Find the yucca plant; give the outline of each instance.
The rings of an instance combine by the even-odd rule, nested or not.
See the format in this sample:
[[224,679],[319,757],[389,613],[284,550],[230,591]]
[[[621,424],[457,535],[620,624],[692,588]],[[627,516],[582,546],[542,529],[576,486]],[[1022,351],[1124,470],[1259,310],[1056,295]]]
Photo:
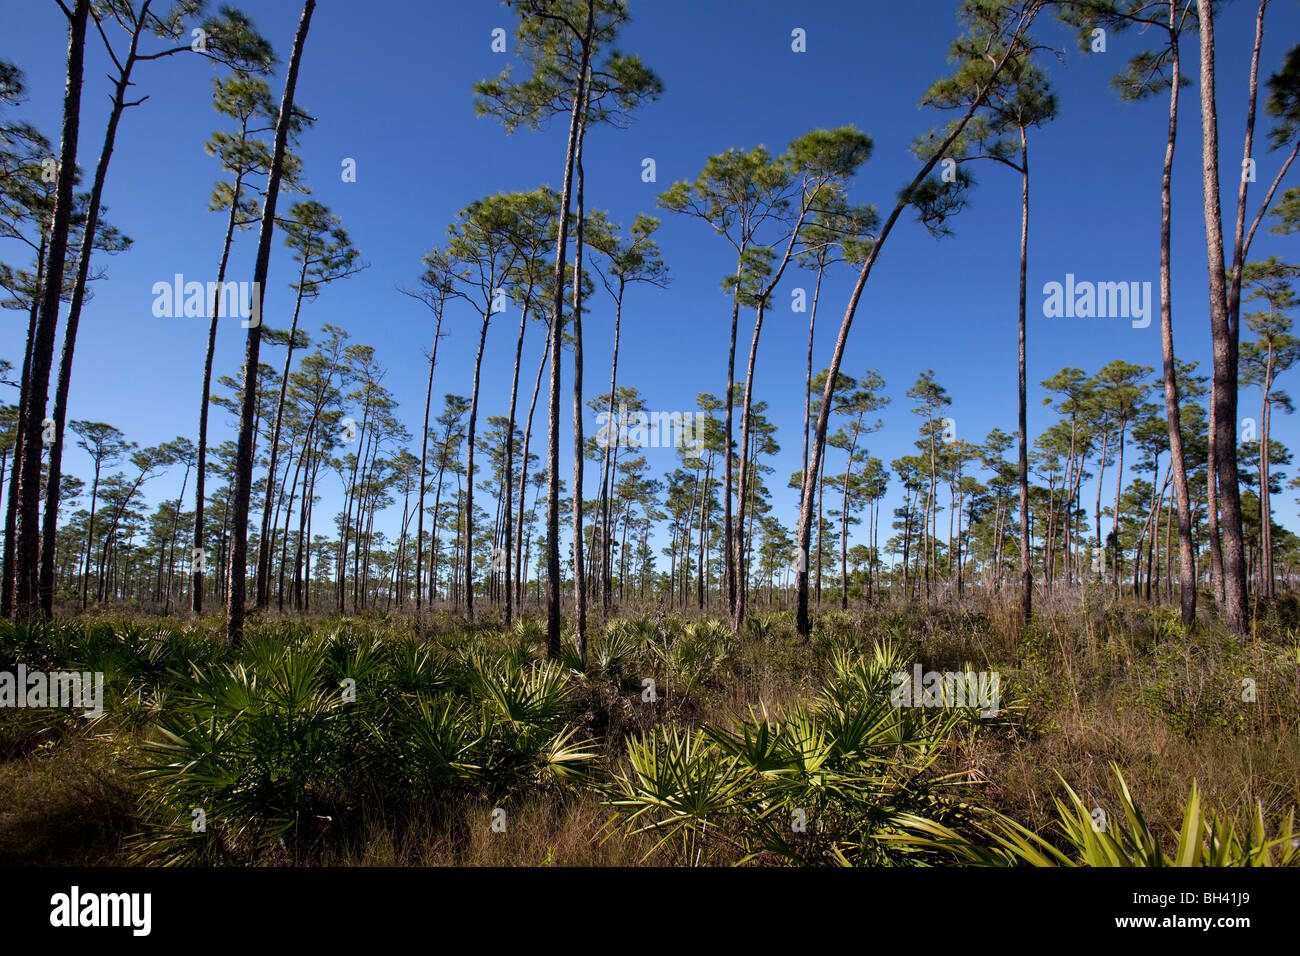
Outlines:
[[210,636],[195,628],[189,627],[173,628],[157,627],[145,649],[145,655],[151,672],[160,680],[166,680],[172,673],[185,671],[191,663],[206,664],[214,662],[218,656],[218,644]]
[[453,784],[470,782],[480,777],[483,771],[492,724],[485,713],[457,696],[445,694],[431,699],[420,696],[413,705],[401,707],[387,722],[372,727],[373,740],[390,762],[394,776],[410,793],[429,794]]
[[[339,691],[323,680],[325,658],[320,649],[284,647],[274,657],[264,647],[258,669],[240,662],[206,670],[193,669],[191,680],[173,694],[173,709],[164,715],[141,749],[140,776],[146,788],[143,800],[147,825],[135,848],[143,859],[167,862],[250,862],[314,835],[347,788],[350,763],[343,755],[345,707]],[[194,810],[201,810],[206,827],[196,831]]]
[[899,838],[904,842],[944,850],[962,862],[983,865],[1001,865],[1117,867],[1219,867],[1300,866],[1300,833],[1295,828],[1295,807],[1290,808],[1276,834],[1270,837],[1262,805],[1257,802],[1244,821],[1236,814],[1206,812],[1195,780],[1185,803],[1181,828],[1162,835],[1148,822],[1131,794],[1119,767],[1112,762],[1113,790],[1122,811],[1122,820],[1095,816],[1075,791],[1061,779],[1068,799],[1056,798],[1056,835],[1063,847],[1001,814],[992,814],[977,827],[984,839],[976,841],[929,821],[910,821],[915,835]]
[[587,673],[587,662],[584,658],[583,651],[578,641],[577,632],[571,629],[566,629],[562,636],[558,661],[564,668],[575,673],[582,674]]
[[846,639],[852,640],[855,635],[855,628],[852,620],[847,613],[841,610],[832,610],[815,614],[813,622],[813,636],[814,642],[825,642]]
[[105,688],[105,714],[94,722],[98,730],[107,719],[124,730],[137,731],[155,722],[168,708],[169,689],[164,685],[153,686],[144,682],[133,682],[125,692],[110,696],[108,684]]
[[628,768],[616,771],[605,786],[607,803],[615,812],[606,825],[607,838],[619,827],[633,834],[651,834],[660,837],[645,857],[672,840],[679,840],[686,859],[693,864],[700,862],[708,837],[715,837],[730,844],[735,851],[746,852],[749,847],[735,836],[744,817],[756,818],[767,811],[757,805],[759,796],[751,785],[755,774],[738,755],[724,755],[702,730],[690,731],[674,727],[656,727],[647,738],[629,740],[627,754]]
[[612,823],[638,833],[654,831],[681,837],[692,860],[701,857],[700,841],[712,837],[742,863],[760,857],[798,863],[863,863],[897,865],[931,861],[942,854],[936,849],[889,841],[918,818],[965,830],[968,813],[951,792],[957,777],[938,774],[933,767],[962,721],[956,709],[898,708],[891,703],[889,675],[897,665],[897,652],[882,646],[870,659],[841,657],[826,692],[809,704],[797,705],[777,719],[760,709],[728,730],[706,725],[693,736],[665,727],[629,745],[629,768],[615,774],[606,789],[607,801],[616,810]]
[[534,648],[545,644],[546,632],[544,625],[538,619],[527,617],[519,617],[513,624],[512,633],[519,642]]
[[723,623],[709,618],[685,624],[678,635],[669,634],[670,640],[653,642],[648,645],[663,675],[665,688],[671,687],[675,692],[672,699],[678,708],[685,704],[696,687],[709,680],[731,653],[733,638],[729,628]]
[[593,662],[599,674],[607,679],[619,682],[628,677],[638,657],[642,644],[638,632],[626,621],[619,620],[611,623],[595,643],[593,651]]
[[558,662],[542,661],[523,666],[509,657],[491,658],[479,652],[468,659],[470,693],[488,720],[491,732],[491,740],[485,760],[485,773],[494,779],[505,780],[527,773],[537,780],[558,781],[573,778],[594,755],[587,740],[578,738],[576,730],[564,724],[571,709],[570,699],[573,688],[570,671]]
[[524,666],[509,657],[493,658],[478,652],[469,658],[470,689],[497,721],[506,724],[536,724],[551,727],[558,723],[565,713],[570,685],[568,675],[560,665],[547,661]]
[[745,627],[749,637],[754,640],[763,643],[770,642],[777,630],[778,623],[775,615],[765,614],[755,614],[747,617],[745,621]]
[[404,640],[391,645],[385,663],[383,678],[391,692],[401,695],[431,694],[446,689],[452,682],[455,676],[453,666],[448,658],[438,653],[433,646],[416,640]]

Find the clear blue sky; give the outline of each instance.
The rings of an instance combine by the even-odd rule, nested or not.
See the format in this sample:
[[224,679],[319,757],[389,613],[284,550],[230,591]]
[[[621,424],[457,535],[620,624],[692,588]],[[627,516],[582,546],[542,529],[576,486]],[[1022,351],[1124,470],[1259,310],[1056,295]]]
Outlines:
[[[339,214],[370,267],[307,305],[302,323],[310,331],[334,322],[375,347],[408,428],[418,434],[432,324],[423,307],[394,289],[416,281],[423,252],[441,242],[457,209],[492,192],[561,184],[564,129],[506,135],[494,119],[474,117],[470,85],[498,73],[511,57],[490,52],[491,29],[515,25],[504,4],[320,0],[306,47],[297,100],[318,118],[300,150],[313,196]],[[852,124],[874,137],[876,151],[853,187],[852,200],[887,208],[916,169],[907,144],[944,118],[916,105],[930,82],[947,71],[947,46],[958,30],[951,0],[907,3],[639,0],[620,47],[639,54],[663,77],[666,93],[626,130],[600,129],[587,138],[587,201],[626,225],[676,179],[694,178],[709,154],[764,143],[774,152],[808,129]],[[214,275],[225,219],[205,209],[218,169],[202,143],[222,122],[210,105],[212,65],[197,58],[140,65],[137,90],[150,98],[123,119],[106,191],[107,219],[136,240],[131,252],[99,263],[109,271],[82,317],[69,417],[107,420],[143,446],[195,432],[207,320],[153,318],[151,286],[176,274],[205,281]],[[1082,56],[1067,31],[1045,21],[1037,35],[1064,53],[1046,64],[1061,100],[1058,120],[1033,136],[1029,354],[1031,440],[1054,420],[1037,383],[1069,364],[1091,373],[1114,357],[1159,367],[1159,318],[1140,331],[1121,319],[1043,319],[1041,288],[1071,271],[1080,279],[1158,282],[1159,183],[1168,101],[1123,105],[1107,84],[1142,40],[1112,37],[1106,55]],[[993,426],[1014,432],[1019,185],[1014,173],[985,165],[971,207],[954,222],[955,236],[938,242],[909,220],[899,225],[874,272],[856,317],[843,370],[879,369],[894,399],[869,450],[886,461],[911,451],[919,423],[903,393],[927,367],[951,393],[959,437],[979,442]],[[726,245],[697,220],[667,216],[659,237],[673,277],[670,289],[632,289],[624,315],[620,382],[638,387],[652,410],[691,410],[700,391],[724,391],[729,304],[718,283],[733,266]],[[1209,371],[1206,265],[1201,205],[1199,110],[1195,86],[1185,91],[1175,177],[1173,302],[1177,351]],[[807,316],[789,311],[790,288],[811,285],[811,275],[790,274],[765,325],[756,378],[756,397],[769,403],[783,450],[772,477],[779,516],[793,526],[796,494],[783,485],[799,464]],[[67,23],[53,0],[8,1],[0,53],[27,73],[31,96],[16,112],[58,141]],[[1218,26],[1221,138],[1227,205],[1240,153],[1254,3],[1227,3]],[[469,393],[478,319],[460,306],[447,320],[434,393]],[[95,37],[87,61],[80,158],[89,178],[109,108],[108,61]],[[495,323],[487,342],[482,415],[505,414],[517,316]],[[607,389],[613,316],[601,293],[585,323],[587,395]],[[284,59],[301,9],[297,0],[260,0],[241,4]],[[841,269],[824,285],[815,367],[826,366],[854,274]],[[1260,79],[1272,73],[1300,32],[1296,4],[1279,2],[1270,9]],[[277,233],[265,321],[280,328],[291,305],[289,254]],[[215,375],[238,375],[244,334],[235,320],[221,329]],[[11,311],[0,317],[0,355],[18,363],[26,317]],[[1297,240],[1260,231],[1252,256],[1300,259]],[[251,278],[254,232],[236,246],[229,279]],[[1282,158],[1261,148],[1252,212]],[[1297,530],[1297,509],[1290,491],[1276,499],[1277,520]],[[1277,415],[1274,436],[1300,451],[1295,419]],[[218,410],[211,423],[213,444],[232,436],[234,423]],[[543,342],[537,327],[526,347],[529,388]],[[671,450],[649,450],[650,467],[659,474],[675,465]],[[180,473],[155,480],[149,496],[175,495]],[[1257,391],[1242,391],[1242,416],[1258,415]],[[84,478],[89,462],[78,449],[64,466]],[[658,183],[641,182],[642,158],[656,159]],[[341,183],[341,161],[357,160],[357,182]],[[807,31],[807,53],[790,51],[795,27]],[[753,317],[743,316],[740,369]],[[278,365],[283,353],[264,346],[262,359]],[[1191,70],[1197,45],[1189,37],[1183,51]]]

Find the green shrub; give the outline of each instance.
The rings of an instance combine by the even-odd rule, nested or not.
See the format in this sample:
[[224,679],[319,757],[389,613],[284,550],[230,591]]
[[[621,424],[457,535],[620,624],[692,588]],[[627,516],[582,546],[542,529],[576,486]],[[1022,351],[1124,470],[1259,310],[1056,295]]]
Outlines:
[[695,732],[664,726],[628,744],[628,767],[615,773],[606,787],[607,801],[615,812],[609,828],[679,840],[687,860],[700,861],[708,848],[737,851],[744,862],[760,857],[789,863],[895,865],[922,863],[934,856],[932,851],[890,841],[920,818],[960,827],[967,811],[948,792],[952,781],[934,772],[933,765],[955,733],[962,716],[953,708],[896,708],[891,701],[891,675],[905,667],[895,650],[881,646],[868,658],[839,655],[831,681],[813,703],[796,705],[780,718],[754,712],[727,730],[707,724]]

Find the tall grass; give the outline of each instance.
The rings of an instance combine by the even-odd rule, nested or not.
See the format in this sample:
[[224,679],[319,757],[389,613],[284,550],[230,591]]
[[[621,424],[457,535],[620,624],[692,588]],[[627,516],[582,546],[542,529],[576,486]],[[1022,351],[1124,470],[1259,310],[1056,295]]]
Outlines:
[[[1192,858],[1206,865],[1295,865],[1293,805],[1300,772],[1298,623],[1281,606],[1262,616],[1255,639],[1244,647],[1207,623],[1186,632],[1167,608],[1095,603],[1084,592],[1048,600],[1027,626],[1001,603],[978,600],[933,607],[896,604],[816,615],[812,643],[799,642],[785,614],[755,615],[738,636],[717,619],[660,612],[614,618],[591,634],[585,662],[570,634],[560,661],[547,661],[539,622],[524,617],[507,633],[483,623],[470,629],[449,615],[257,620],[239,652],[224,648],[218,623],[99,617],[26,625],[0,624],[0,668],[101,670],[106,678],[105,714],[97,720],[58,710],[0,710],[0,802],[20,808],[0,821],[0,859],[166,863],[441,862],[910,865],[950,862],[1028,865],[1163,865]],[[889,676],[915,664],[934,670],[996,670],[1002,675],[1002,713],[993,721],[961,708],[894,708]],[[92,778],[100,782],[75,808],[53,783]],[[1114,826],[1100,836],[1089,828],[1099,807]]]

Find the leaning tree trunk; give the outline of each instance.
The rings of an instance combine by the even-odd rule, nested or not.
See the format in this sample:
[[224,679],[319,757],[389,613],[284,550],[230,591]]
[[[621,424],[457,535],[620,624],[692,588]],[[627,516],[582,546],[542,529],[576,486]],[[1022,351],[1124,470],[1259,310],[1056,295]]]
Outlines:
[[208,411],[218,327],[219,300],[224,282],[237,219],[238,205],[236,201],[242,190],[242,172],[236,180],[217,275],[211,311],[202,385],[197,445],[193,553],[191,609],[197,615],[203,610],[203,591],[206,567],[205,532],[205,497]]
[[808,346],[806,364],[806,376],[804,400],[803,433],[802,458],[804,474],[808,467],[811,409],[811,389],[813,374],[815,324],[824,267],[818,267],[809,321]]
[[519,380],[528,315],[528,303],[532,300],[533,286],[530,282],[521,307],[521,319],[514,364],[511,393],[509,405],[505,454],[505,479],[502,491],[504,503],[504,588],[505,594],[504,623],[507,628],[511,626],[515,599],[513,574],[515,561],[512,540],[517,530],[514,526],[511,496],[513,488],[514,462],[514,440]]
[[254,274],[254,299],[258,309],[256,319],[248,331],[243,375],[238,443],[234,465],[233,514],[227,590],[228,594],[226,637],[231,648],[242,644],[245,612],[249,509],[251,495],[258,364],[261,338],[261,309],[275,222],[275,212],[293,111],[294,94],[304,45],[316,0],[305,0],[290,58],[276,128],[273,153],[264,202]]
[[1179,46],[1176,23],[1177,6],[1170,3],[1171,87],[1167,141],[1162,176],[1161,199],[1160,274],[1161,296],[1161,333],[1164,395],[1171,455],[1171,466],[1178,520],[1181,619],[1185,626],[1195,621],[1197,590],[1194,543],[1192,536],[1190,495],[1188,486],[1172,329],[1171,286],[1171,180],[1176,137],[1181,76]]
[[258,609],[266,609],[269,605],[270,558],[276,526],[272,514],[272,505],[276,490],[275,486],[283,413],[303,295],[308,265],[308,253],[304,252],[293,316],[287,344],[287,352],[270,437],[264,499],[261,518],[256,576],[255,602]]
[[[602,612],[607,616],[610,610],[612,595],[611,569],[612,555],[612,545],[610,541],[610,462],[612,445],[608,439],[609,432],[607,430],[603,449],[602,480],[600,495],[601,523],[601,568]],[[621,326],[621,310],[626,278],[620,274],[618,294],[615,298],[616,309],[615,316],[610,387],[606,429],[610,428],[614,422]],[[621,428],[614,434],[621,435]]]
[[[429,419],[437,349],[440,336],[443,303],[440,303],[435,328],[434,342],[431,354],[426,393],[422,433],[416,543],[416,581],[415,594],[417,615],[422,608],[424,502],[427,489],[426,479]],[[436,527],[433,532],[436,536]]]
[[[23,437],[20,427],[16,431],[12,453],[12,465],[6,502],[3,550],[3,580],[0,584],[0,616],[9,617],[13,607],[15,577],[14,566],[16,543],[16,527],[20,487],[18,479],[23,452]],[[39,309],[48,241],[48,231],[43,231],[37,259],[37,272],[29,318],[20,383],[19,409],[26,407],[29,388],[32,352]]]
[[27,397],[20,411],[19,431],[22,437],[22,452],[12,480],[18,481],[17,540],[14,565],[16,577],[16,611],[20,619],[33,618],[40,610],[39,580],[41,453],[50,374],[61,297],[76,173],[76,157],[89,0],[77,0],[70,21],[64,111],[54,211],[51,222],[47,275],[41,291],[41,302],[33,345]]
[[481,367],[491,312],[490,301],[484,314],[474,369],[473,386],[467,433],[467,450],[465,502],[465,516],[466,528],[463,570],[467,617],[472,621],[474,616],[473,597],[473,558],[474,554],[473,533],[474,454]]
[[[811,536],[812,502],[825,446],[831,405],[836,381],[857,307],[872,269],[888,236],[917,188],[931,173],[942,157],[964,130],[974,114],[985,102],[992,85],[997,79],[1013,51],[1019,47],[1019,29],[1015,41],[994,64],[984,86],[958,122],[953,125],[944,140],[902,194],[883,226],[863,264],[851,294],[837,338],[817,419],[810,463],[803,476],[797,546],[799,555],[807,555]],[[796,625],[800,637],[807,643],[811,633],[808,609],[808,582],[807,559],[801,561],[797,579]]]
[[550,334],[548,326],[548,333],[537,375],[524,431],[518,487],[518,495],[515,549],[515,573],[516,603],[522,609],[525,597],[523,580],[525,574],[524,561],[525,497],[529,464],[528,459],[531,440],[531,431],[542,379],[550,353]]
[[45,512],[43,522],[39,584],[41,609],[47,616],[52,614],[62,452],[67,400],[76,341],[106,177],[114,147],[117,128],[122,114],[127,105],[125,99],[136,58],[143,20],[133,33],[129,50],[115,85],[112,107],[92,186],[83,227],[76,274],[68,311],[53,410],[54,438],[49,450]]

